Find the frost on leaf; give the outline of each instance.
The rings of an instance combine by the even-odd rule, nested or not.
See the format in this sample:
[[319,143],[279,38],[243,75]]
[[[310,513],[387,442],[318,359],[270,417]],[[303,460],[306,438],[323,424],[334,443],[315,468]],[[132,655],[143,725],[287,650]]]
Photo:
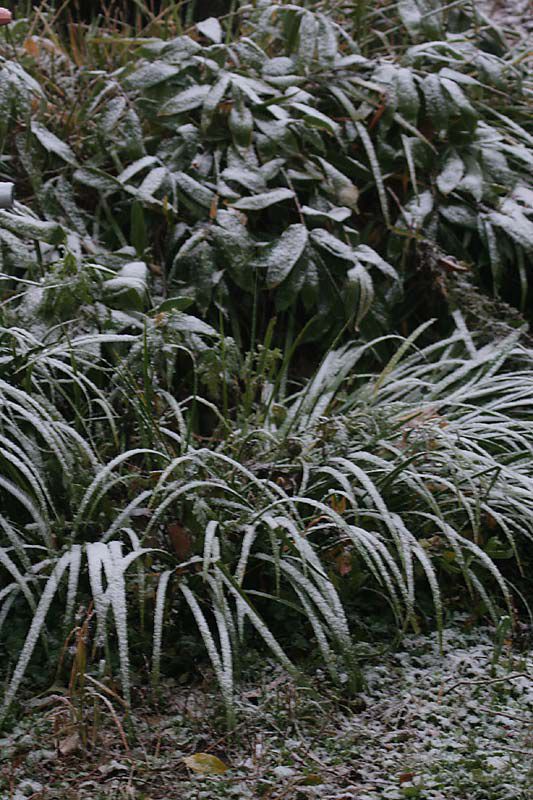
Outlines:
[[402,21],[405,26],[411,35],[415,35],[419,32],[422,19],[422,14],[415,0],[399,0],[397,7]]
[[197,28],[200,33],[208,39],[217,44],[222,41],[223,33],[219,20],[215,17],[210,17],[197,23]]
[[201,106],[208,97],[211,87],[207,84],[195,85],[181,92],[172,98],[163,106],[159,112],[159,116],[163,116],[178,115],[195,109]]
[[417,197],[410,201],[402,210],[402,217],[405,224],[410,228],[419,228],[433,209],[433,199],[432,194],[429,190],[422,193]]
[[67,143],[58,138],[57,136],[40,123],[33,121],[31,127],[32,132],[45,150],[59,157],[68,163],[75,165],[76,161],[75,155]]
[[155,62],[145,64],[128,75],[124,82],[128,89],[145,90],[161,83],[179,74],[180,70],[178,67],[168,64],[163,61],[153,61]]
[[233,204],[233,208],[241,210],[261,210],[270,206],[294,197],[294,191],[285,188],[281,188],[249,197],[244,197]]
[[285,280],[302,255],[308,240],[307,228],[301,224],[295,224],[288,227],[274,244],[270,246],[266,254],[259,259],[258,265],[266,270],[266,279],[268,288],[274,288]]
[[455,150],[452,150],[445,162],[443,169],[437,178],[437,185],[441,193],[446,195],[451,193],[458,185],[461,181],[463,177],[465,169],[463,161],[459,156]]

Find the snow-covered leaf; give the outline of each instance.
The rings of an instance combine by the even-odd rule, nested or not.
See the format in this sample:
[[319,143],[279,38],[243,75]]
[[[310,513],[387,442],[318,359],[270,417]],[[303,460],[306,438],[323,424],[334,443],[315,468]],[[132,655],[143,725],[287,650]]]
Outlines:
[[213,42],[217,44],[221,42],[223,37],[223,32],[219,20],[215,17],[209,17],[197,23],[196,27],[201,34]]
[[159,116],[165,116],[178,115],[195,109],[203,105],[210,93],[212,88],[209,84],[196,84],[179,93],[165,103],[158,113]]
[[117,276],[106,281],[105,286],[106,290],[115,294],[134,291],[142,300],[147,292],[148,269],[145,262],[132,262],[123,266],[119,271]]
[[301,212],[306,216],[317,221],[321,221],[328,220],[339,223],[343,222],[350,218],[352,214],[352,210],[344,206],[332,207],[327,210],[316,209],[309,206],[302,206]]
[[323,228],[317,228],[310,233],[310,237],[314,243],[335,257],[354,262],[356,259],[354,249],[350,246],[333,235]]
[[294,192],[286,188],[279,188],[263,193],[248,197],[244,197],[232,204],[233,208],[241,210],[247,210],[254,211],[263,209],[286,200],[294,198]]
[[35,121],[31,121],[31,130],[40,143],[47,151],[56,155],[71,165],[76,165],[76,160],[75,155],[67,143],[60,139],[43,125]]
[[384,275],[394,280],[398,280],[398,274],[394,267],[386,261],[376,252],[371,248],[366,245],[358,245],[354,251],[355,255],[359,261],[376,266]]
[[266,253],[262,254],[257,265],[266,270],[266,280],[268,288],[274,288],[285,280],[303,253],[308,240],[307,228],[301,224],[295,224],[288,227],[274,243],[270,245]]
[[174,177],[179,188],[184,194],[184,195],[205,208],[211,208],[215,195],[205,184],[196,180],[184,172],[176,172]]
[[309,125],[326,130],[333,134],[337,132],[339,128],[338,123],[316,109],[303,103],[297,102],[292,102],[290,106],[293,109],[298,111],[302,114],[304,119]]
[[463,178],[465,170],[464,163],[456,151],[452,150],[447,157],[442,170],[437,179],[437,185],[440,192],[445,195],[449,194],[454,191]]
[[15,234],[23,238],[28,238],[52,244],[60,244],[64,242],[66,238],[66,233],[62,226],[57,223],[40,220],[30,216],[17,214],[4,211],[0,211],[0,225]]
[[155,61],[150,63],[146,63],[135,70],[126,77],[124,82],[128,89],[141,90],[149,89],[174,77],[180,73],[180,68],[169,64],[163,61]]

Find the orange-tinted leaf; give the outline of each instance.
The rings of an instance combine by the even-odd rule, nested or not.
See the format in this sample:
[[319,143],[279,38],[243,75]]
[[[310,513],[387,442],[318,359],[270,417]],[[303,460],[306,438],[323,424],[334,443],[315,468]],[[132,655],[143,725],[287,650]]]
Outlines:
[[414,778],[416,773],[412,772],[408,772],[401,774],[399,777],[399,781],[400,783],[404,783],[410,781]]
[[341,576],[345,576],[349,574],[352,570],[352,560],[350,552],[343,551],[335,560],[336,566],[338,571]]
[[218,210],[218,203],[219,199],[218,195],[215,194],[212,201],[209,216],[211,220],[215,220],[217,216]]
[[39,47],[38,40],[34,37],[28,37],[24,42],[24,48],[27,53],[36,59],[39,55],[40,48]]
[[330,501],[332,509],[337,513],[341,515],[345,513],[346,509],[347,502],[346,501],[346,497],[342,496],[338,497],[335,495],[333,495]]
[[184,561],[190,556],[192,549],[192,538],[191,534],[181,523],[176,521],[167,526],[167,531],[173,548],[180,561]]
[[489,530],[495,530],[498,526],[498,524],[495,518],[489,513],[487,513],[486,516],[486,523]]

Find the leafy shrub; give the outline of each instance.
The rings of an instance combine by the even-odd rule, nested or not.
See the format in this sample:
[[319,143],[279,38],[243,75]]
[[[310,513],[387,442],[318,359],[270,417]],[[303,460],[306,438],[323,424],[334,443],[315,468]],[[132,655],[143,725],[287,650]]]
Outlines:
[[2,302],[0,308],[0,570],[0,632],[13,617],[29,623],[5,697],[4,714],[16,695],[36,648],[63,635],[49,620],[63,618],[65,639],[77,605],[95,604],[94,653],[118,660],[124,696],[130,700],[132,635],[151,635],[153,680],[156,685],[170,633],[203,641],[231,715],[234,674],[244,645],[260,641],[292,670],[294,619],[311,635],[334,681],[348,673],[357,687],[353,609],[367,591],[388,603],[400,629],[418,625],[424,613],[441,625],[447,589],[461,587],[492,617],[512,598],[498,561],[511,558],[520,571],[520,544],[531,537],[531,351],[520,343],[521,328],[502,340],[478,342],[456,309],[451,335],[417,350],[430,334],[427,322],[404,340],[389,331],[404,280],[423,247],[470,261],[495,292],[503,292],[503,276],[518,274],[518,295],[512,282],[508,297],[526,306],[527,255],[531,248],[530,139],[521,56],[508,50],[494,28],[456,3],[440,12],[432,3],[401,0],[392,16],[379,5],[363,14],[342,6],[326,14],[294,3],[242,9],[239,32],[212,20],[189,33],[139,39],[132,57],[114,32],[93,27],[81,51],[50,34],[35,36],[24,19],[12,31],[23,64],[7,59],[0,64],[0,132],[5,143],[4,177],[15,177],[25,204],[0,214]]
[[[385,309],[399,297],[397,267],[405,268],[421,237],[429,237],[455,257],[474,263],[496,293],[503,290],[504,277],[518,266],[518,286],[509,296],[524,308],[527,297],[527,258],[532,246],[527,90],[519,62],[494,33],[466,27],[463,8],[440,13],[436,6],[413,3],[399,3],[399,15],[386,22],[379,9],[369,18],[377,28],[359,41],[353,39],[350,15],[333,18],[296,5],[264,5],[243,20],[241,37],[223,44],[223,30],[216,21],[200,35],[141,41],[134,57],[109,76],[91,77],[82,66],[74,83],[68,74],[75,68],[63,50],[59,92],[48,87],[50,70],[58,71],[45,40],[27,48],[35,57],[26,66],[41,75],[40,85],[21,67],[8,62],[3,66],[5,125],[27,121],[33,101],[42,105],[41,121],[33,120],[26,135],[15,138],[19,158],[45,217],[62,220],[69,247],[98,255],[103,247],[134,245],[138,258],[146,255],[161,264],[167,291],[188,294],[202,313],[213,313],[215,305],[230,317],[237,341],[249,341],[251,328],[264,330],[272,313],[296,317],[297,326],[316,315],[307,338],[331,338],[346,321],[358,328],[370,311],[365,330],[372,336],[386,327]],[[79,109],[65,125],[48,110],[81,92]],[[11,219],[10,235],[4,239],[7,263],[21,254]],[[388,35],[399,41],[392,59],[382,45]],[[372,311],[376,280],[381,292]],[[20,221],[18,230],[26,239],[30,234]]]

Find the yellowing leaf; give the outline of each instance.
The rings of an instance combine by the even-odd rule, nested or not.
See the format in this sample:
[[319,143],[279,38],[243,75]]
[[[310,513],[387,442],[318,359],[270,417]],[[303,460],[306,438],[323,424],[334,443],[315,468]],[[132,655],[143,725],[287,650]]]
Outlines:
[[340,496],[332,495],[330,501],[331,506],[335,512],[341,515],[345,513],[347,504],[346,497],[344,496]]
[[33,57],[36,58],[39,56],[40,50],[38,42],[36,37],[30,37],[24,41],[23,45],[26,52]]
[[323,778],[318,774],[313,774],[306,775],[300,782],[299,780],[299,785],[306,786],[315,786],[323,784]]
[[224,774],[229,768],[225,763],[215,756],[204,753],[196,753],[194,755],[182,758],[184,762],[192,771],[205,774]]

